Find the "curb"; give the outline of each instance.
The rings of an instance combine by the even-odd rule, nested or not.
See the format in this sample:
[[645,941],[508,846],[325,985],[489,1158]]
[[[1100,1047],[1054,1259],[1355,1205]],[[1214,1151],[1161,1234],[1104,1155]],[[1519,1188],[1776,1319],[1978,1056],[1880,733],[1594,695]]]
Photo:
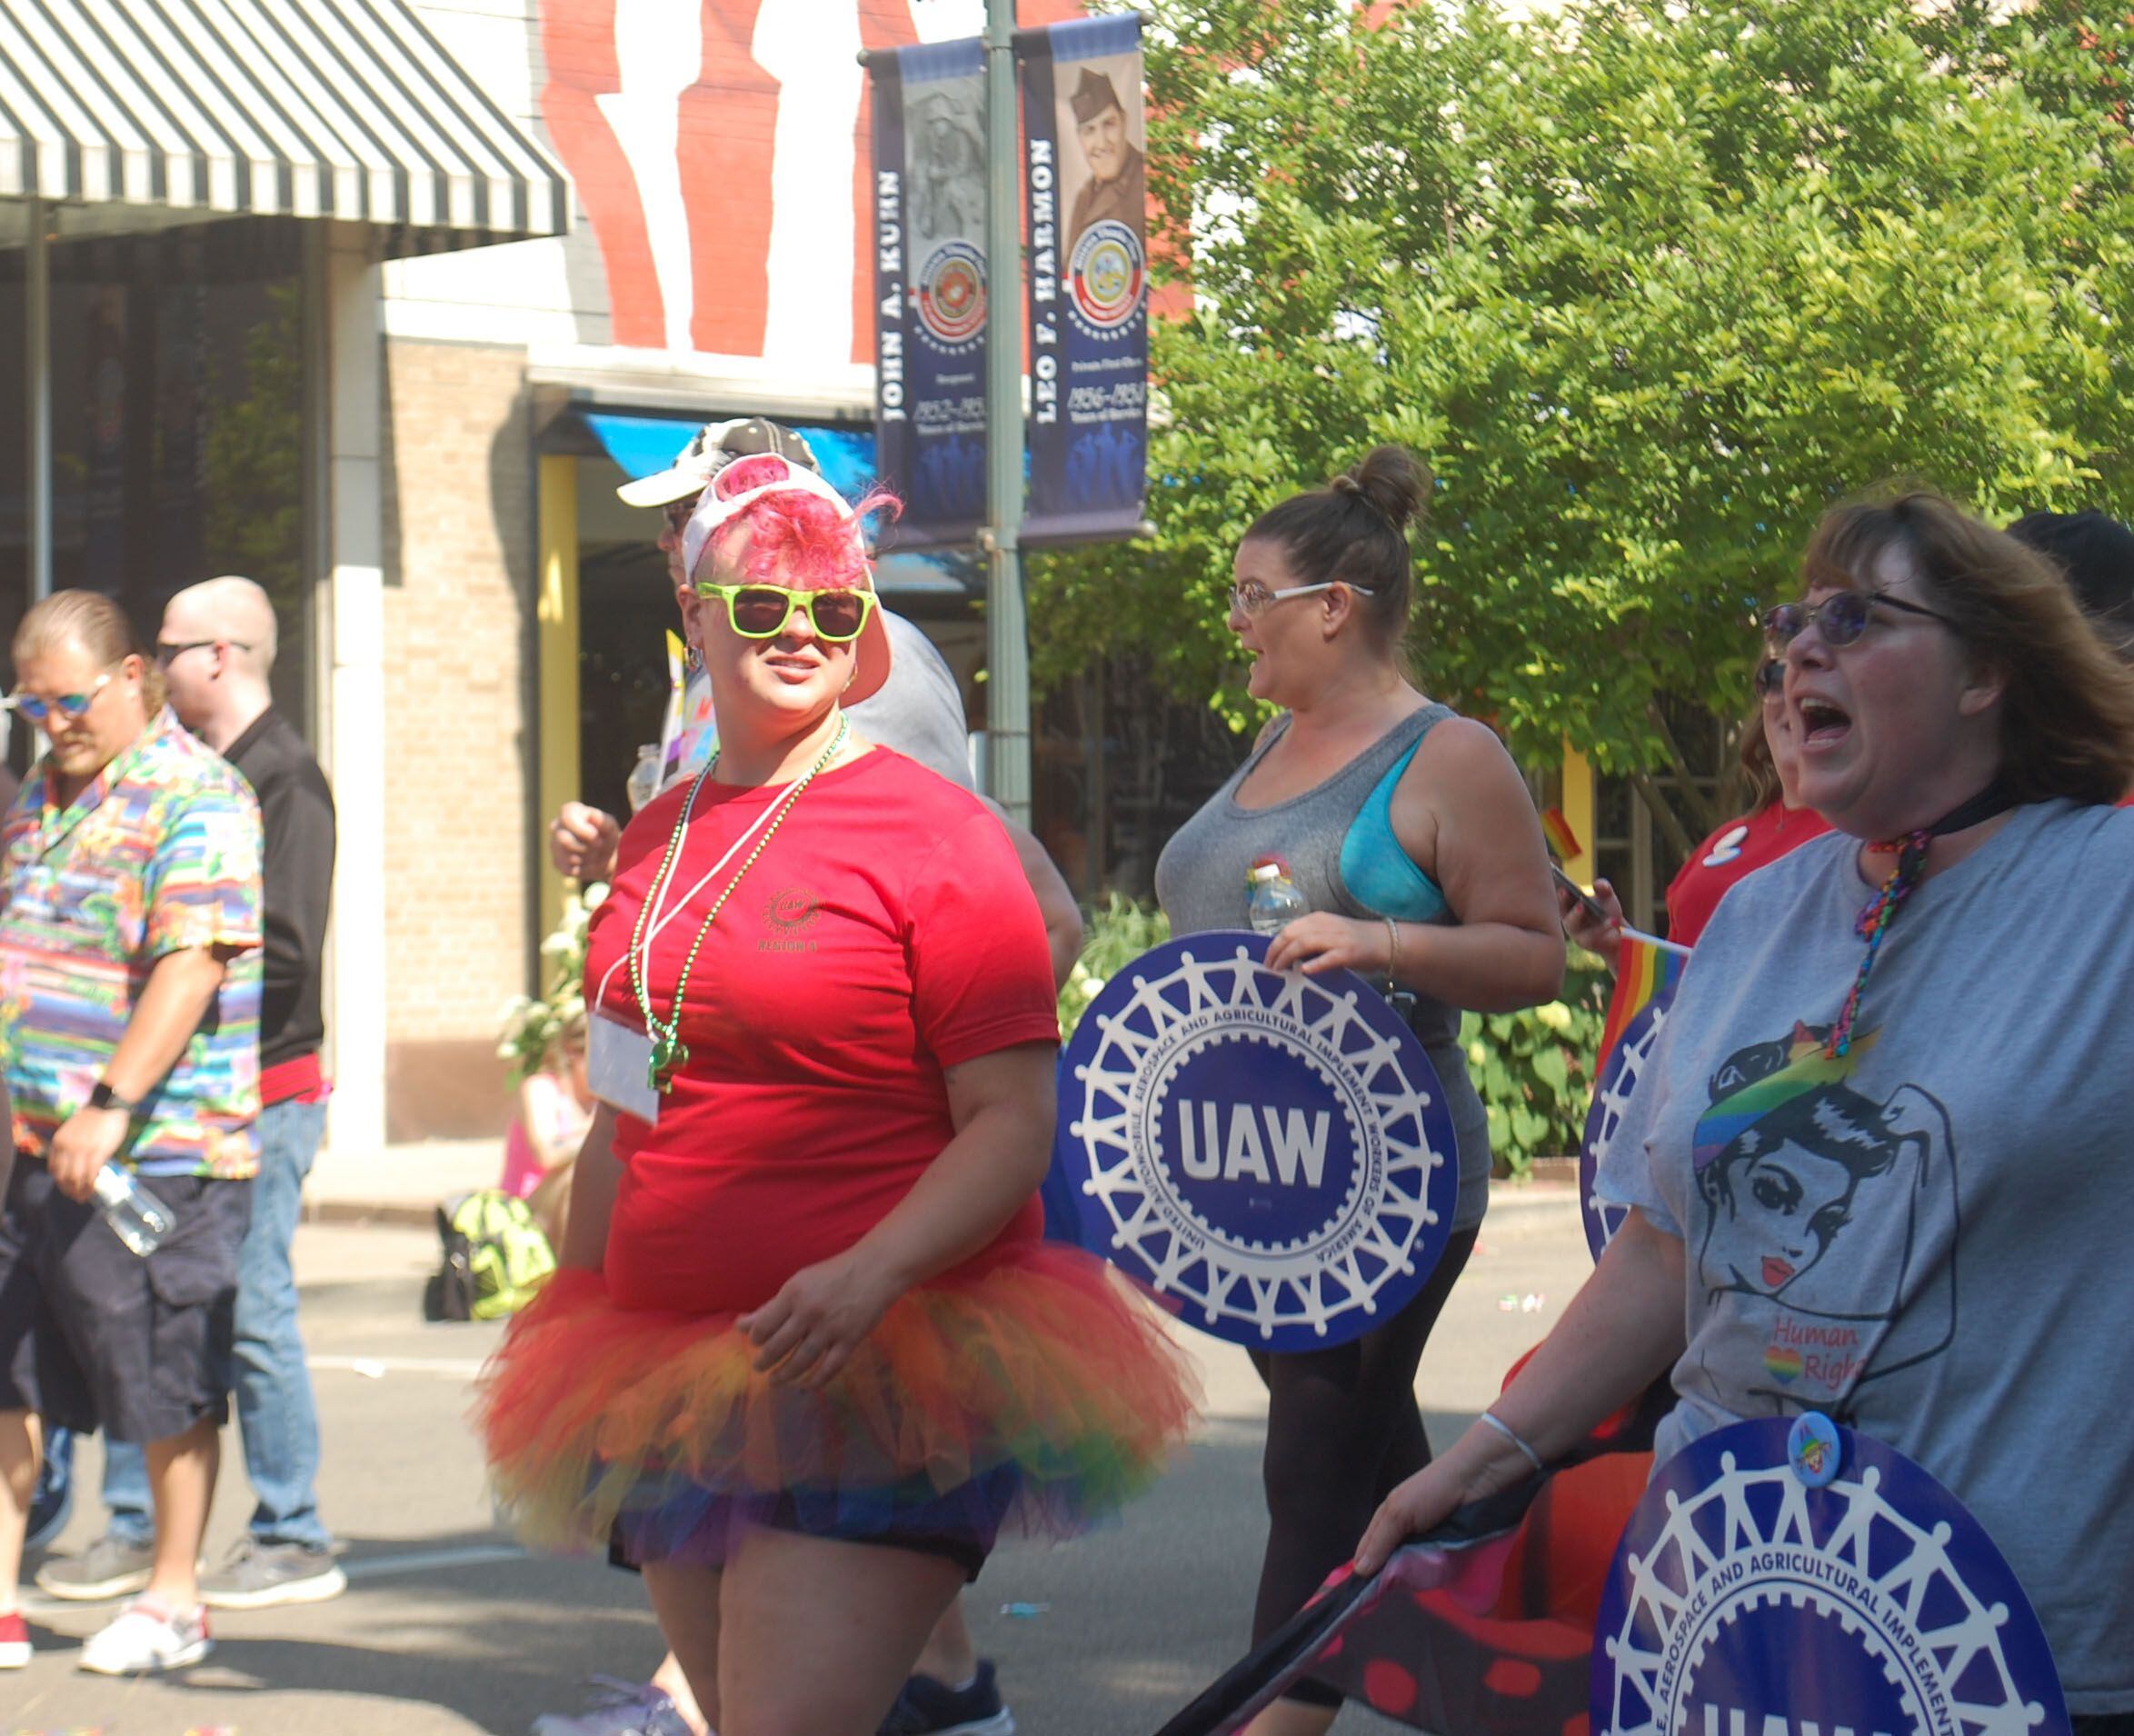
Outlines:
[[1578,1212],[1579,1193],[1576,1184],[1545,1182],[1515,1182],[1500,1181],[1491,1183],[1489,1210],[1491,1213],[1543,1212]]
[[434,1227],[436,1202],[334,1199],[304,1202],[300,1221],[305,1223],[396,1227]]

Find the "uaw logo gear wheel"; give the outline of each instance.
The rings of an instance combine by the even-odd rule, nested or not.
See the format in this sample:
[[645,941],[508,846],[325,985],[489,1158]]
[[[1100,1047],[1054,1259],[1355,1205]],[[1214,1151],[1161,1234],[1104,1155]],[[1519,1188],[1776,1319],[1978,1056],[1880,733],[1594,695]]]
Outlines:
[[1788,1731],[1844,1728],[1870,1736],[2067,1736],[2069,1719],[2047,1642],[2010,1570],[1970,1514],[1919,1466],[1872,1439],[1840,1429],[1844,1469],[1825,1489],[1808,1487],[1788,1464],[1788,1420],[1768,1419],[1732,1425],[1682,1450],[1655,1476],[1622,1539],[1602,1599],[1593,1663],[1591,1727],[1597,1736],[1773,1736],[1772,1717]]
[[[1231,1044],[1264,1044],[1271,1041],[1264,1032],[1231,1029],[1190,1017],[1172,1043],[1160,1048],[1154,1058],[1155,1087],[1140,1095],[1139,1131],[1145,1147],[1159,1142],[1172,1086],[1186,1063]],[[1366,1164],[1354,1167],[1339,1206],[1320,1222],[1290,1237],[1261,1238],[1237,1233],[1205,1217],[1184,1190],[1172,1190],[1178,1208],[1198,1223],[1206,1235],[1256,1257],[1312,1254],[1354,1222],[1371,1177]],[[1369,1148],[1364,1124],[1373,1111],[1345,1071],[1314,1053],[1317,1074],[1336,1097],[1343,1128],[1352,1146]]]
[[1457,1138],[1439,1080],[1418,1040],[1380,993],[1345,970],[1311,977],[1264,969],[1265,937],[1216,931],[1156,947],[1113,975],[1083,1015],[1063,1058],[1061,1108],[1083,1242],[1173,1301],[1183,1322],[1251,1347],[1291,1352],[1345,1342],[1394,1313],[1422,1287],[1448,1242],[1458,1185]]
[[1602,1202],[1595,1188],[1600,1166],[1620,1127],[1623,1112],[1657,1043],[1669,1006],[1662,1001],[1641,1010],[1630,1022],[1598,1083],[1582,1133],[1580,1160],[1580,1194],[1583,1225],[1590,1251],[1596,1262],[1627,1215],[1622,1208]]

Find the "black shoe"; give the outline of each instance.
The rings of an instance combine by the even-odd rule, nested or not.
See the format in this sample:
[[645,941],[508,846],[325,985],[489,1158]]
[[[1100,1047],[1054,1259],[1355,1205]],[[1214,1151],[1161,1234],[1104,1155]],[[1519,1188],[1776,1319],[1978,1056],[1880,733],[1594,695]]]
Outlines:
[[998,1691],[992,1661],[981,1660],[972,1682],[957,1689],[929,1676],[915,1674],[908,1679],[879,1731],[879,1736],[1012,1736],[1015,1724]]

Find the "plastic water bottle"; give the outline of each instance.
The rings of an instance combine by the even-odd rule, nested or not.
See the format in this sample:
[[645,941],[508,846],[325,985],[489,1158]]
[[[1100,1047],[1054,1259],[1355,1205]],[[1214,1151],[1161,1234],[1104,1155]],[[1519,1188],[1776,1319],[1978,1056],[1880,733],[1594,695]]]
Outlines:
[[626,794],[633,814],[639,811],[657,794],[662,773],[661,749],[657,743],[639,746],[637,759],[626,783]]
[[131,1172],[108,1162],[98,1172],[93,1188],[105,1221],[130,1251],[142,1258],[153,1253],[175,1225],[168,1208],[141,1184]]
[[1309,913],[1309,906],[1291,876],[1288,864],[1279,856],[1267,856],[1255,861],[1249,874],[1248,921],[1253,931],[1263,935],[1273,936],[1296,919]]

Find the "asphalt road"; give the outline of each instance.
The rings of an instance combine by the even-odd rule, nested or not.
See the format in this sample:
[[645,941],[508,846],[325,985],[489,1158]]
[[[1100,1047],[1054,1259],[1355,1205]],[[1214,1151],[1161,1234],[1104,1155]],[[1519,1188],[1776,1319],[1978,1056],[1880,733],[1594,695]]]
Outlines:
[[[438,1736],[475,1731],[518,1736],[539,1711],[577,1705],[584,1675],[645,1676],[663,1650],[634,1579],[593,1562],[527,1557],[493,1523],[477,1452],[464,1422],[468,1382],[500,1331],[492,1325],[425,1325],[419,1318],[419,1285],[435,1248],[427,1231],[317,1225],[300,1231],[297,1260],[325,1444],[321,1507],[344,1541],[350,1591],[324,1605],[215,1616],[216,1651],[202,1665],[175,1677],[114,1682],[75,1671],[77,1642],[107,1619],[112,1608],[25,1600],[38,1655],[26,1671],[0,1677],[0,1731],[140,1736],[233,1731],[241,1736]],[[1145,1736],[1242,1653],[1264,1525],[1257,1472],[1265,1407],[1242,1353],[1189,1333],[1204,1363],[1208,1411],[1191,1452],[1157,1489],[1108,1530],[1053,1551],[1003,1550],[969,1594],[972,1621],[1026,1736]],[[1544,1333],[1590,1266],[1569,1192],[1501,1204],[1441,1323],[1418,1382],[1434,1440],[1447,1441],[1490,1399],[1509,1363]],[[233,1433],[207,1552],[217,1559],[240,1531],[247,1505]],[[99,1530],[94,1446],[77,1462],[88,1483],[60,1548],[83,1547]],[[1396,1728],[1352,1709],[1338,1726],[1346,1736]]]

